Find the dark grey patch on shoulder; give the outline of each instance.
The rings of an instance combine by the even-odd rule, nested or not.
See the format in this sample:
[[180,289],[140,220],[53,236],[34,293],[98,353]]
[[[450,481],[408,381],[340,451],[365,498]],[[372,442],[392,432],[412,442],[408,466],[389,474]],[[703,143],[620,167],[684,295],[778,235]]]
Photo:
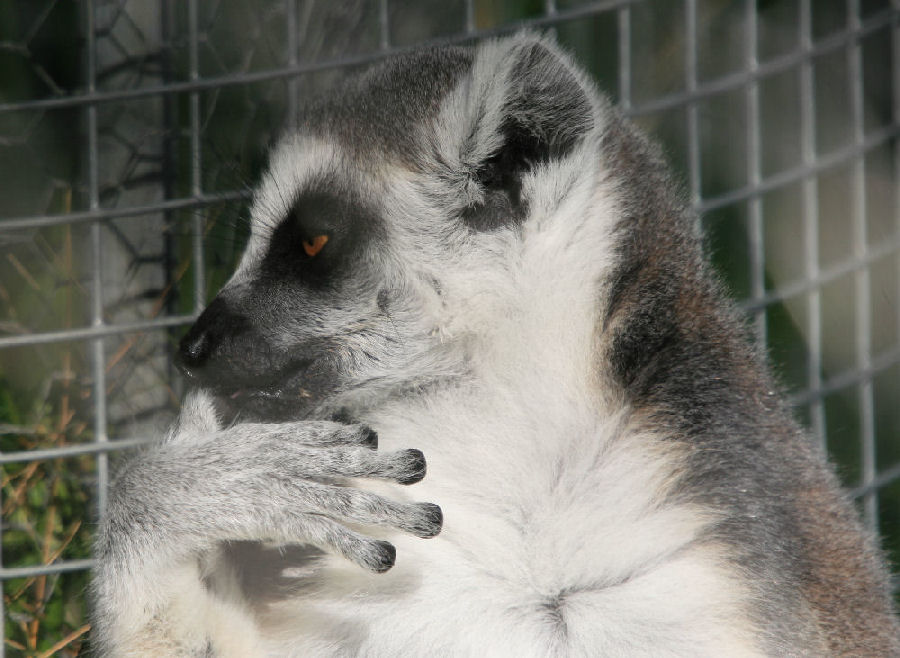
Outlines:
[[467,48],[446,46],[425,49],[391,58],[348,80],[327,96],[309,107],[305,117],[306,127],[314,131],[323,131],[338,138],[347,149],[368,154],[394,154],[413,167],[420,160],[420,151],[424,146],[413,129],[437,115],[444,98],[470,69],[473,61],[473,51]]
[[[871,616],[896,629],[885,594],[871,577],[880,571],[875,562],[836,578],[848,562],[846,556],[829,563],[831,547],[846,533],[847,554],[862,554],[863,538],[853,520],[819,538],[815,533],[838,511],[852,520],[853,510],[842,501],[822,459],[810,447],[785,408],[763,360],[748,343],[747,330],[704,260],[695,221],[678,187],[671,180],[657,149],[623,118],[613,112],[607,123],[601,150],[606,169],[618,180],[621,211],[615,231],[618,265],[604,284],[601,330],[605,357],[597,364],[649,426],[685,445],[685,463],[671,502],[698,504],[721,513],[720,521],[708,529],[703,540],[730,546],[730,559],[760,604],[750,612],[756,625],[765,631],[772,648],[817,646],[822,632],[810,613],[840,629],[854,610],[870,605]],[[816,594],[810,583],[817,583],[825,595]],[[818,500],[820,506],[815,512],[806,508]],[[812,591],[818,600],[802,599]],[[857,589],[841,590],[849,582]]]

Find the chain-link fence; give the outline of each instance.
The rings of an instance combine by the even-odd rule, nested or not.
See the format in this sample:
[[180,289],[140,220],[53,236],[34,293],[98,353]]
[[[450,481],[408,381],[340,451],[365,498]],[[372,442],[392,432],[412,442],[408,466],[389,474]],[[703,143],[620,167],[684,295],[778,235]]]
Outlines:
[[711,255],[770,353],[800,417],[827,446],[870,527],[881,532],[890,558],[900,562],[900,149],[900,2],[896,0],[673,0],[669,2],[626,0],[344,0],[336,2],[297,0],[24,0],[0,4],[0,435],[4,648],[12,654],[76,655],[87,642],[84,591],[92,525],[104,507],[110,460],[162,431],[177,407],[180,383],[170,367],[177,338],[224,280],[236,259],[246,227],[248,190],[274,137],[292,122],[299,104],[349,70],[422,43],[460,42],[529,27],[553,32],[629,114],[660,139],[704,219]]

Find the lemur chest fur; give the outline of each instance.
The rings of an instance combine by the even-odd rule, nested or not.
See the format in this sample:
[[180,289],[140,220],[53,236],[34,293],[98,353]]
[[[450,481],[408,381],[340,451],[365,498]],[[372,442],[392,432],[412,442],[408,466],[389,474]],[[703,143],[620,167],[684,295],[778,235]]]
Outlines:
[[[454,655],[587,655],[599,635],[612,653],[630,649],[652,653],[687,637],[697,642],[696,648],[750,656],[741,622],[740,588],[728,572],[710,566],[716,549],[697,540],[710,519],[699,510],[661,503],[678,464],[678,452],[634,427],[625,408],[600,419],[570,399],[566,416],[550,397],[540,406],[510,392],[481,390],[461,404],[450,395],[413,409],[391,409],[380,419],[381,450],[395,450],[413,441],[429,454],[429,476],[409,490],[409,496],[438,501],[444,512],[444,530],[434,541],[424,542],[392,533],[383,536],[397,545],[398,559],[392,571],[378,576],[352,569],[339,559],[326,558],[297,598],[281,604],[281,611],[303,609],[304,625],[287,645],[298,652],[321,651],[352,655],[389,655],[399,645],[420,656],[451,648]],[[723,621],[730,622],[728,637],[709,632]],[[642,640],[635,645],[634,628],[640,627]]]

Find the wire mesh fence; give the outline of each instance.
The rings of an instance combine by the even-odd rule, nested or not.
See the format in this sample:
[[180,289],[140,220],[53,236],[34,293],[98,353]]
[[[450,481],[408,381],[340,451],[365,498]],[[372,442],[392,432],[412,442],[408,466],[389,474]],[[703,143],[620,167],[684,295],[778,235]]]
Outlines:
[[240,251],[250,186],[264,164],[267,146],[294,121],[300,104],[351,70],[424,43],[461,43],[526,27],[551,31],[625,111],[662,141],[704,223],[711,255],[773,361],[801,419],[828,449],[870,528],[881,533],[890,558],[900,562],[900,184],[900,3],[896,0],[680,0],[666,3],[632,0],[384,0],[215,2],[211,0],[38,0],[0,5],[0,417],[4,648],[11,653],[77,655],[87,636],[85,594],[92,523],[103,512],[110,462],[161,431],[177,409],[180,383],[171,366],[175,340],[225,279]]

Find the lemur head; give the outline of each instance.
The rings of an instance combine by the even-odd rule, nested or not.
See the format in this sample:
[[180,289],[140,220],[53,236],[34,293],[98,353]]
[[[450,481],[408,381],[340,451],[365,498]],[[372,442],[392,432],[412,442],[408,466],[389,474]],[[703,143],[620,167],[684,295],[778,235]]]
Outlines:
[[384,62],[306,109],[299,130],[285,137],[272,153],[269,168],[253,199],[251,236],[239,268],[180,343],[182,370],[196,383],[216,390],[225,407],[251,418],[276,419],[322,414],[343,405],[359,405],[465,371],[478,341],[542,296],[561,292],[550,285],[568,272],[591,269],[593,236],[585,210],[596,200],[598,179],[597,130],[603,103],[587,80],[551,42],[528,34],[482,44],[472,49],[446,47],[420,51]]

